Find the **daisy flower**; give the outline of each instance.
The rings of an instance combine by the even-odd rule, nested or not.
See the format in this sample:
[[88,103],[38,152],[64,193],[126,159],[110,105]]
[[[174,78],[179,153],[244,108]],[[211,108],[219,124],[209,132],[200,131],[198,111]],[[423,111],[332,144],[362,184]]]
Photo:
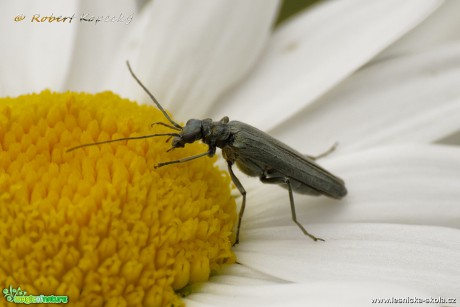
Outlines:
[[[453,1],[325,1],[273,28],[279,5],[278,1],[156,1],[139,4],[125,1],[72,2],[46,1],[25,3],[4,1],[1,5],[3,50],[1,96],[15,97],[1,100],[0,119],[1,172],[0,181],[1,256],[0,277],[6,299],[11,284],[35,295],[68,295],[70,304],[122,305],[253,306],[294,306],[367,305],[380,302],[454,304],[460,292],[460,230],[459,183],[460,78],[457,3]],[[150,123],[165,120],[155,107],[139,106],[110,92],[89,95],[107,90],[140,102],[149,102],[147,95],[133,82],[124,64],[127,58],[142,81],[178,120],[228,117],[252,124],[306,154],[315,155],[339,141],[338,149],[318,163],[345,180],[349,194],[342,201],[295,195],[297,218],[311,232],[327,242],[314,242],[304,236],[292,221],[287,191],[237,173],[248,193],[239,244],[231,252],[232,229],[236,216],[235,199],[229,196],[229,176],[206,158],[154,171],[152,164],[188,156],[206,149],[198,144],[167,153],[168,145],[160,138],[88,148],[65,155],[65,149],[80,143],[168,131],[165,127],[149,128]],[[181,293],[187,295],[182,300],[172,292],[190,284]],[[61,16],[75,19],[51,23],[51,18]],[[236,204],[241,201],[235,190]]]

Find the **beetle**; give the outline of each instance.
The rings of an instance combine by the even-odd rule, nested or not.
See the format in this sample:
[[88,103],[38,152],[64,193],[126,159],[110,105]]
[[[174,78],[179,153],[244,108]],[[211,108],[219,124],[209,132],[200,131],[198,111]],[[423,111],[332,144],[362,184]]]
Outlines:
[[238,217],[235,245],[239,243],[240,228],[246,204],[246,191],[240,181],[233,172],[232,166],[236,164],[241,171],[249,176],[258,177],[262,183],[280,185],[288,190],[289,196],[292,220],[302,231],[306,235],[315,241],[324,240],[309,233],[298,221],[296,216],[293,192],[311,195],[324,195],[331,198],[340,199],[348,194],[343,180],[318,165],[315,160],[327,154],[335,149],[335,144],[331,149],[317,157],[303,155],[292,148],[262,131],[252,126],[242,122],[231,120],[226,116],[219,121],[214,121],[210,118],[204,119],[189,119],[184,127],[172,120],[154,96],[143,84],[134,73],[128,61],[127,63],[128,68],[132,76],[149,96],[170,123],[157,122],[151,125],[159,124],[179,132],[154,134],[135,137],[122,138],[80,145],[66,150],[69,152],[84,147],[134,139],[142,139],[160,136],[167,136],[172,139],[170,151],[176,148],[183,148],[186,144],[193,143],[200,140],[208,146],[208,150],[200,154],[180,159],[156,164],[155,168],[178,163],[182,163],[206,156],[214,157],[217,147],[221,149],[224,158],[227,162],[228,170],[232,180],[242,196],[242,202]]

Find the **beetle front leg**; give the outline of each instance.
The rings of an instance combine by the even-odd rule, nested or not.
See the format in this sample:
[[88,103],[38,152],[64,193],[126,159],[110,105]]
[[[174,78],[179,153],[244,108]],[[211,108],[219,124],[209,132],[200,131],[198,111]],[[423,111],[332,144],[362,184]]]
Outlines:
[[297,220],[294,201],[292,189],[291,184],[288,178],[284,177],[268,177],[264,176],[260,177],[261,182],[265,183],[274,184],[287,184],[288,188],[290,203],[291,209],[292,219],[297,226],[301,229],[304,234],[308,236],[315,241],[325,241],[325,240],[317,237],[309,233]]
[[155,165],[154,168],[157,168],[172,164],[182,163],[187,162],[192,160],[197,159],[204,156],[209,156],[210,154],[210,152],[208,151],[194,156],[192,156],[188,157],[177,160],[170,161],[166,162],[162,162]]

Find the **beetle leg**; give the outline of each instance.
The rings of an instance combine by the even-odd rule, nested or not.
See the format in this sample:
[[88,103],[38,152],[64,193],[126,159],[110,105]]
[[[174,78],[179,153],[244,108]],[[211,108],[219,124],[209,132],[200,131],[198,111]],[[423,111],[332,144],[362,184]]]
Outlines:
[[231,178],[233,182],[241,194],[243,198],[241,207],[239,212],[238,223],[237,228],[236,239],[233,245],[234,246],[239,243],[239,236],[241,223],[243,215],[245,209],[246,197],[246,191],[239,180],[234,173],[232,169],[233,162],[227,160],[228,168]]
[[210,154],[210,152],[208,151],[201,154],[184,158],[177,160],[170,161],[166,162],[159,163],[154,166],[154,168],[158,168],[167,165],[172,164],[181,163],[196,159]]
[[292,219],[297,226],[301,229],[304,234],[308,236],[315,241],[324,241],[324,240],[313,235],[308,232],[297,220],[294,201],[292,189],[291,184],[288,178],[284,177],[269,177],[269,178],[264,175],[264,176],[260,177],[261,182],[265,183],[274,184],[287,184],[288,188],[290,203],[291,209]]
[[316,160],[324,157],[330,154],[334,151],[335,151],[338,145],[338,144],[336,141],[332,146],[331,148],[330,148],[326,151],[316,156],[305,155],[309,158],[313,160]]

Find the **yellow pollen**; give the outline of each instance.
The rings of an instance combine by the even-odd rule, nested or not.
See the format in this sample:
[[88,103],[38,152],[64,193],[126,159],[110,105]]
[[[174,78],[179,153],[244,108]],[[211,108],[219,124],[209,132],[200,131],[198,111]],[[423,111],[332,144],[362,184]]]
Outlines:
[[154,164],[199,154],[208,150],[205,145],[197,143],[166,153],[171,146],[164,137],[118,142],[65,152],[72,146],[111,139],[172,131],[166,127],[160,126],[149,127],[152,122],[165,122],[164,116],[154,107],[136,104],[107,91],[94,95],[82,93],[55,93],[44,91],[39,94],[0,99],[0,288],[19,287],[29,295],[68,295],[70,306],[184,306],[176,291],[191,283],[205,281],[224,264],[234,263],[235,257],[231,250],[232,230],[236,217],[235,203],[230,194],[230,180],[228,175],[214,166],[215,159],[204,157],[190,162],[154,169]]

